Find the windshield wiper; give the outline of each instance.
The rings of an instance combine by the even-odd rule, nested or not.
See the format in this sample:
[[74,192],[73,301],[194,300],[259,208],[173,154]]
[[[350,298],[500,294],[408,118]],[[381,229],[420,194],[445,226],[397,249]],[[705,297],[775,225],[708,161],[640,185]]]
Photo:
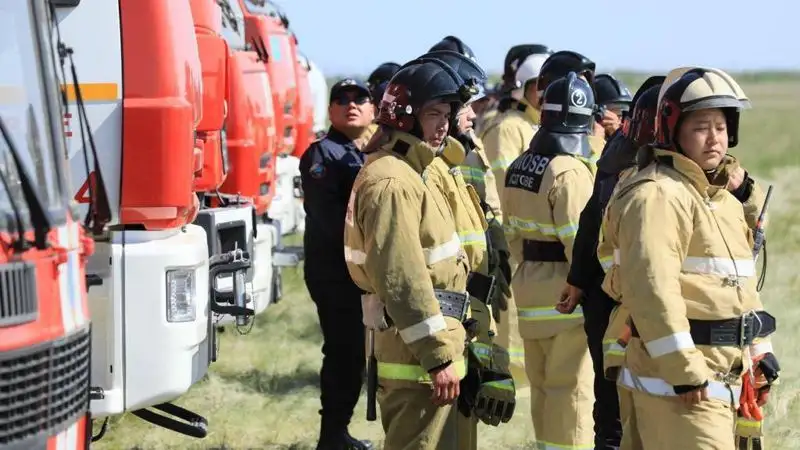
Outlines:
[[[84,164],[87,175],[87,189],[90,200],[87,214],[84,220],[84,227],[90,230],[95,234],[101,234],[105,226],[111,219],[111,211],[100,167],[98,154],[89,122],[78,79],[76,66],[73,57],[73,49],[66,46],[61,37],[59,24],[56,15],[55,5],[50,4],[51,20],[56,32],[57,49],[63,85],[61,89],[62,101],[66,112],[69,113],[69,104],[66,89],[67,80],[65,65],[68,58],[78,114]],[[94,172],[94,180],[91,175],[87,149],[87,137],[92,156]]]
[[19,205],[17,205],[17,202],[14,197],[9,179],[4,170],[0,170],[0,181],[8,195],[8,199],[14,218],[16,229],[17,239],[12,242],[11,246],[17,253],[21,253],[30,248],[28,241],[24,237],[24,225],[21,214]]
[[[24,199],[28,207],[30,214],[30,220],[34,230],[34,244],[36,248],[42,250],[48,248],[47,238],[47,234],[52,228],[52,220],[42,201],[36,188],[36,183],[33,182],[22,160],[18,150],[2,117],[0,117],[0,131],[17,170]],[[21,219],[18,223],[20,236],[20,239],[24,241]],[[4,179],[3,183],[7,190],[10,188]],[[10,189],[8,194],[12,195]]]

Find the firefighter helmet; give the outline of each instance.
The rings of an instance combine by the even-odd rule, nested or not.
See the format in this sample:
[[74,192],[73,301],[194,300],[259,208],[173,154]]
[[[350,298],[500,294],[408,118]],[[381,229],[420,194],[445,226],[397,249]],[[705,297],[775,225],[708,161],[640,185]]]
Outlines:
[[549,55],[553,53],[547,46],[540,44],[522,44],[511,47],[508,51],[504,60],[503,85],[503,90],[509,91],[522,86],[516,86],[516,73],[521,63],[529,56],[535,54]]
[[549,56],[548,54],[535,53],[527,56],[519,65],[514,75],[515,83],[514,88],[523,88],[528,82],[538,78],[540,74],[542,66]]
[[375,102],[380,102],[381,99],[386,86],[394,74],[398,71],[401,66],[399,64],[392,62],[385,62],[377,67],[369,76],[367,80],[367,85],[370,90],[372,97]]
[[550,84],[545,91],[541,108],[541,127],[551,132],[570,134],[577,134],[581,133],[590,134],[593,130],[593,112],[595,104],[593,92],[588,82],[580,79],[575,72],[569,72],[565,77],[557,79]]
[[537,85],[539,91],[544,91],[550,83],[562,77],[564,77],[570,72],[574,72],[579,75],[583,75],[593,89],[594,83],[595,63],[586,57],[576,52],[570,51],[561,51],[551,54],[541,67]]
[[658,94],[665,76],[654,76],[647,79],[642,85],[633,97],[631,117],[627,126],[627,130],[626,134],[633,142],[636,147],[652,143],[654,139],[654,132],[655,120],[658,103]]
[[750,107],[749,99],[736,81],[726,73],[718,69],[697,67],[693,68],[680,68],[668,74],[659,92],[657,114],[655,124],[655,143],[660,148],[679,150],[675,138],[681,121],[686,113],[699,110],[719,108],[725,113],[729,137],[728,148],[737,146],[740,110]]
[[411,132],[417,127],[417,114],[424,104],[433,100],[438,100],[452,104],[454,113],[464,103],[470,99],[474,93],[450,66],[439,60],[431,58],[423,60],[416,60],[406,64],[395,74],[389,82],[381,101],[377,123],[406,132]]
[[475,55],[471,48],[465,44],[462,40],[454,36],[447,36],[430,48],[429,52],[444,50],[448,50],[453,51],[465,56],[473,61],[477,62]]
[[600,106],[604,106],[608,107],[612,105],[618,106],[622,112],[626,112],[630,109],[632,98],[631,94],[627,86],[621,81],[609,74],[598,74],[595,78],[596,105]]
[[418,58],[420,60],[431,58],[437,59],[449,65],[459,76],[464,82],[474,84],[475,86],[475,94],[470,97],[466,103],[468,104],[483,98],[486,94],[485,85],[488,77],[485,71],[473,60],[466,56],[454,51],[444,50],[438,50],[426,53]]

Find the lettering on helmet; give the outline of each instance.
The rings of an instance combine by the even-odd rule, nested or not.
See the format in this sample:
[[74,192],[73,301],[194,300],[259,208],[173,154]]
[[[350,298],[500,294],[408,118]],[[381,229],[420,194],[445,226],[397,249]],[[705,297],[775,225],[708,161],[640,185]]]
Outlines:
[[509,188],[517,188],[529,191],[535,193],[539,192],[544,174],[552,160],[550,156],[526,152],[511,164],[507,173],[505,186]]

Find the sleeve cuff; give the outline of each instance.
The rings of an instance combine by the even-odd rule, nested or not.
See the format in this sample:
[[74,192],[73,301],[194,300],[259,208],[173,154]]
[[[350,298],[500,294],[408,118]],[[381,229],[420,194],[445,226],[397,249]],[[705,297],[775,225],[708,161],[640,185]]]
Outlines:
[[443,345],[435,348],[432,351],[424,353],[426,354],[420,358],[420,364],[428,373],[435,369],[450,363],[456,359],[447,345]]

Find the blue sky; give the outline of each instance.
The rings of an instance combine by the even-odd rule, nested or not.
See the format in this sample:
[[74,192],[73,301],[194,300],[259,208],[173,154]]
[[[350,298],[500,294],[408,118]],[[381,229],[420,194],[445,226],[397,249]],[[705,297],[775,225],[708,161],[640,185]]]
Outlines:
[[800,70],[800,25],[795,18],[800,12],[800,4],[790,0],[617,0],[497,0],[491,1],[463,0],[276,0],[286,12],[299,40],[301,50],[317,64],[327,76],[346,73],[366,75],[380,63],[391,60],[402,63],[421,54],[446,35],[455,34],[470,46],[485,69],[490,72],[500,72],[505,53],[510,46],[521,43],[544,43],[557,50],[574,50],[582,53],[597,62],[599,71],[626,69],[660,72],[683,65],[707,65],[729,70],[788,69]]

